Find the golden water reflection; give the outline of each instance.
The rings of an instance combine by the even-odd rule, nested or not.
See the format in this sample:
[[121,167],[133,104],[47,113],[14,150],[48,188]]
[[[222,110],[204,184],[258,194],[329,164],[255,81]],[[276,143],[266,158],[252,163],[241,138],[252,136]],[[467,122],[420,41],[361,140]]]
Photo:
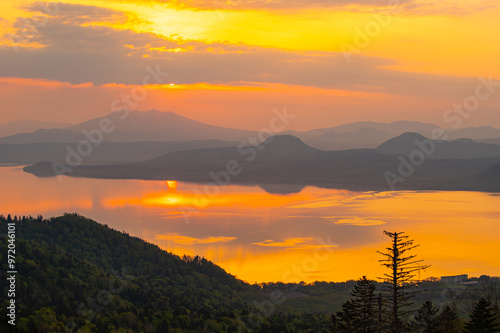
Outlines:
[[374,278],[382,274],[376,251],[386,247],[389,243],[382,230],[405,231],[421,245],[415,252],[431,266],[421,277],[461,274],[476,276],[483,274],[500,275],[500,259],[497,254],[500,249],[500,196],[481,192],[444,192],[422,191],[387,192],[357,192],[307,187],[299,193],[283,195],[271,194],[257,186],[230,186],[216,189],[206,196],[203,185],[187,183],[127,180],[101,180],[64,177],[62,183],[55,178],[37,178],[14,167],[2,167],[0,171],[0,178],[3,189],[0,194],[0,213],[53,216],[68,212],[77,212],[114,228],[145,239],[179,255],[200,255],[214,261],[229,272],[249,282],[335,280],[358,279],[362,274]]

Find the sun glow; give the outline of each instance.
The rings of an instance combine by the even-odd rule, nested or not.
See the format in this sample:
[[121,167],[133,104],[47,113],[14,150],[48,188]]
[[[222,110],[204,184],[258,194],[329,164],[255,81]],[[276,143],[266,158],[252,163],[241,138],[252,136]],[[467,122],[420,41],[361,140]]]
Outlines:
[[168,180],[167,182],[166,180],[168,190],[170,191],[174,191],[174,193],[177,189],[177,181],[173,180]]

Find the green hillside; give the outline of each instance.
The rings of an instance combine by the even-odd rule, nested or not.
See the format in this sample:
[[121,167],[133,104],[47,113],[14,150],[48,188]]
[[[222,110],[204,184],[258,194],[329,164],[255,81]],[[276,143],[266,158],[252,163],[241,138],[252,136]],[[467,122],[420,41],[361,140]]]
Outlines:
[[[16,264],[17,268],[16,293],[17,315],[15,328],[17,332],[216,332],[267,332],[274,325],[278,332],[326,332],[329,324],[327,315],[295,314],[286,316],[276,312],[268,313],[258,308],[266,298],[258,286],[251,286],[235,278],[213,263],[201,258],[180,258],[142,240],[117,231],[75,214],[66,214],[49,220],[25,218],[16,221]],[[6,263],[7,237],[1,237],[0,252],[2,262]],[[7,295],[6,270],[2,270],[0,278],[3,295]],[[2,317],[6,318],[5,310],[9,300],[2,296]],[[0,328],[2,332],[12,329],[3,319]],[[7,218],[0,217],[2,230],[7,230]]]
[[[0,332],[155,332],[233,332],[272,333],[329,332],[332,314],[337,314],[351,297],[356,281],[339,282],[291,283],[276,282],[250,285],[225,272],[222,268],[203,258],[181,258],[162,250],[157,246],[75,214],[48,219],[25,217],[20,218],[0,215],[0,226],[4,236],[0,238],[0,258],[3,268],[0,273],[2,319],[0,323]],[[483,276],[470,285],[451,285],[431,279],[423,282],[405,321],[409,326],[416,325],[413,319],[422,304],[429,301],[442,310],[449,304],[457,316],[453,321],[460,327],[466,321],[474,303],[482,298],[490,300],[495,314],[499,317],[500,278]],[[10,243],[15,243],[15,268],[17,272],[15,284],[16,326],[8,325],[9,290],[7,256]],[[15,225],[16,233],[15,241],[8,241],[7,232],[9,223]],[[374,282],[378,294],[383,284]]]

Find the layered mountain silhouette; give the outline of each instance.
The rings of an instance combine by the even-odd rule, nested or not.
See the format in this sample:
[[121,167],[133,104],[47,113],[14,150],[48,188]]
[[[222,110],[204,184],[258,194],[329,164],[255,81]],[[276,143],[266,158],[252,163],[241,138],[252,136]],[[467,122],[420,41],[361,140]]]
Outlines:
[[76,143],[87,139],[83,133],[70,130],[66,129],[39,129],[35,131],[30,133],[22,133],[4,137],[0,139],[0,144],[24,144],[47,143]]
[[[412,165],[411,160],[395,154],[388,155],[372,149],[336,151],[322,151],[309,146],[299,139],[290,135],[274,136],[259,145],[242,145],[231,147],[187,150],[172,152],[159,157],[138,163],[110,165],[84,165],[69,168],[67,176],[99,178],[130,179],[172,180],[199,182],[221,185],[236,184],[272,184],[304,186],[310,185],[329,188],[342,188],[356,190],[419,189],[436,190],[468,190],[499,191],[498,182],[500,175],[495,169],[486,171],[500,161],[500,156],[485,158],[463,159],[426,159],[417,165]],[[39,176],[55,176],[55,169],[51,163],[38,163],[23,170]],[[392,188],[389,184],[394,177],[398,177],[402,180],[394,183]],[[416,138],[415,134],[409,134],[404,136],[406,142],[410,142],[405,137]],[[490,180],[486,180],[485,172],[489,172]]]
[[153,110],[143,112],[123,110],[109,114],[105,117],[93,119],[64,129],[44,129],[29,133],[18,134],[0,138],[0,144],[22,144],[55,142],[74,143],[84,140],[88,140],[88,136],[102,127],[105,121],[104,131],[102,140],[108,142],[166,141],[199,140],[226,140],[230,141],[241,140],[255,132],[242,130],[225,128],[206,124],[178,115],[172,112],[164,112]]
[[384,154],[393,155],[401,154],[405,156],[409,156],[415,151],[423,151],[431,159],[464,159],[481,158],[500,157],[500,145],[484,143],[479,143],[470,139],[458,139],[450,142],[441,140],[431,140],[417,133],[404,133],[398,137],[388,140],[376,148],[376,151]]
[[476,140],[481,140],[495,138],[500,138],[500,130],[489,126],[482,126],[480,127],[471,127],[462,129],[458,129],[453,131],[449,131],[445,134],[447,134],[448,140],[452,140],[462,138],[470,138]]
[[[128,142],[105,142],[93,147],[91,153],[87,156],[81,156],[82,163],[87,164],[110,164],[139,162],[163,155],[170,152],[202,148],[207,148],[231,146],[235,146],[237,142],[216,140],[197,140],[195,141],[149,142],[150,141]],[[33,164],[42,161],[46,161],[64,163],[68,163],[67,160],[73,160],[78,153],[78,143],[36,143],[34,144],[0,144],[0,163],[29,164]]]
[[[36,122],[25,128],[31,131],[25,130],[20,133],[15,124],[0,125],[0,140],[0,144],[66,143],[76,143],[89,138],[84,133],[93,133],[100,128],[103,121],[109,121],[112,130],[104,134],[102,140],[106,142],[184,141],[205,140],[241,141],[250,136],[254,136],[256,132],[221,127],[205,124],[176,114],[172,112],[164,112],[156,110],[143,111],[132,111],[122,110],[103,117],[94,119],[72,126],[64,126],[60,124],[40,123],[39,128],[34,129]],[[433,130],[440,129],[436,125],[413,121],[400,121],[389,123],[385,123],[364,121],[332,127],[305,131],[287,131],[279,134],[296,136],[312,147],[324,150],[338,150],[368,148],[375,148],[386,141],[407,132],[414,132],[430,138]],[[445,132],[449,140],[464,138],[479,140],[484,143],[500,143],[500,130],[488,126],[459,129]],[[5,127],[13,129],[16,134],[8,135],[12,132],[1,131]]]
[[21,133],[30,133],[36,131],[40,129],[57,129],[66,128],[72,125],[68,123],[54,122],[46,121],[24,120],[15,121],[9,122],[5,124],[0,124],[0,137],[10,136]]
[[296,136],[300,138],[310,145],[323,150],[334,150],[368,148],[375,148],[384,142],[392,138],[408,132],[417,133],[426,137],[432,137],[432,133],[436,130],[442,130],[448,141],[463,138],[467,138],[475,140],[480,140],[484,143],[491,143],[500,144],[500,130],[489,126],[467,128],[447,131],[435,125],[413,121],[400,121],[389,123],[366,122],[366,121],[342,125],[334,127],[321,129],[316,129],[304,132],[290,131],[283,133]]
[[382,123],[376,122],[364,121],[327,128],[318,129],[302,132],[286,132],[289,134],[294,135],[300,138],[310,145],[325,150],[357,149],[360,148],[374,148],[385,141],[406,132],[416,132],[426,136],[431,136],[431,134],[438,126],[431,124],[423,123],[415,121],[400,121],[389,123]]
[[[28,133],[20,133],[0,138],[0,163],[34,164],[24,170],[39,176],[53,176],[61,171],[54,170],[54,162],[70,166],[65,168],[67,176],[130,179],[173,179],[197,182],[258,184],[277,193],[292,193],[304,186],[315,186],[373,190],[388,189],[391,181],[402,189],[452,189],[498,191],[497,170],[493,167],[500,159],[500,134],[500,130],[488,126],[444,132],[449,141],[433,141],[428,139],[438,127],[432,124],[409,121],[402,121],[390,123],[360,122],[333,127],[302,132],[294,131],[272,137],[260,143],[256,132],[212,126],[173,113],[153,110],[143,112],[122,110],[108,115],[64,128],[44,128]],[[401,166],[419,154],[426,160],[415,167],[411,165]],[[87,154],[81,154],[90,144],[92,150]],[[411,172],[400,171],[407,167]]]

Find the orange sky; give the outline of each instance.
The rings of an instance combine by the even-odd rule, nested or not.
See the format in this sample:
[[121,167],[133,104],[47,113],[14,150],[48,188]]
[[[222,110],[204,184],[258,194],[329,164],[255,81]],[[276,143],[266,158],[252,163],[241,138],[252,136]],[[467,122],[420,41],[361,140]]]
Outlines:
[[[171,1],[149,0],[67,0],[56,3],[38,3],[30,1],[2,2],[0,6],[0,96],[2,103],[0,123],[21,119],[49,120],[74,123],[109,114],[112,100],[131,92],[134,86],[144,84],[148,66],[169,74],[160,81],[149,78],[147,97],[134,108],[141,110],[155,109],[172,111],[203,122],[230,127],[256,129],[266,126],[273,108],[285,107],[300,117],[291,127],[302,130],[364,120],[384,121],[417,120],[446,126],[442,113],[474,93],[480,77],[500,80],[500,50],[499,7],[494,0],[431,1],[419,0],[396,1],[374,0],[328,1],[320,0],[181,0]],[[464,122],[464,126],[492,125],[500,128],[500,120],[497,116],[500,99],[498,84],[489,98],[480,102],[479,110]]]

